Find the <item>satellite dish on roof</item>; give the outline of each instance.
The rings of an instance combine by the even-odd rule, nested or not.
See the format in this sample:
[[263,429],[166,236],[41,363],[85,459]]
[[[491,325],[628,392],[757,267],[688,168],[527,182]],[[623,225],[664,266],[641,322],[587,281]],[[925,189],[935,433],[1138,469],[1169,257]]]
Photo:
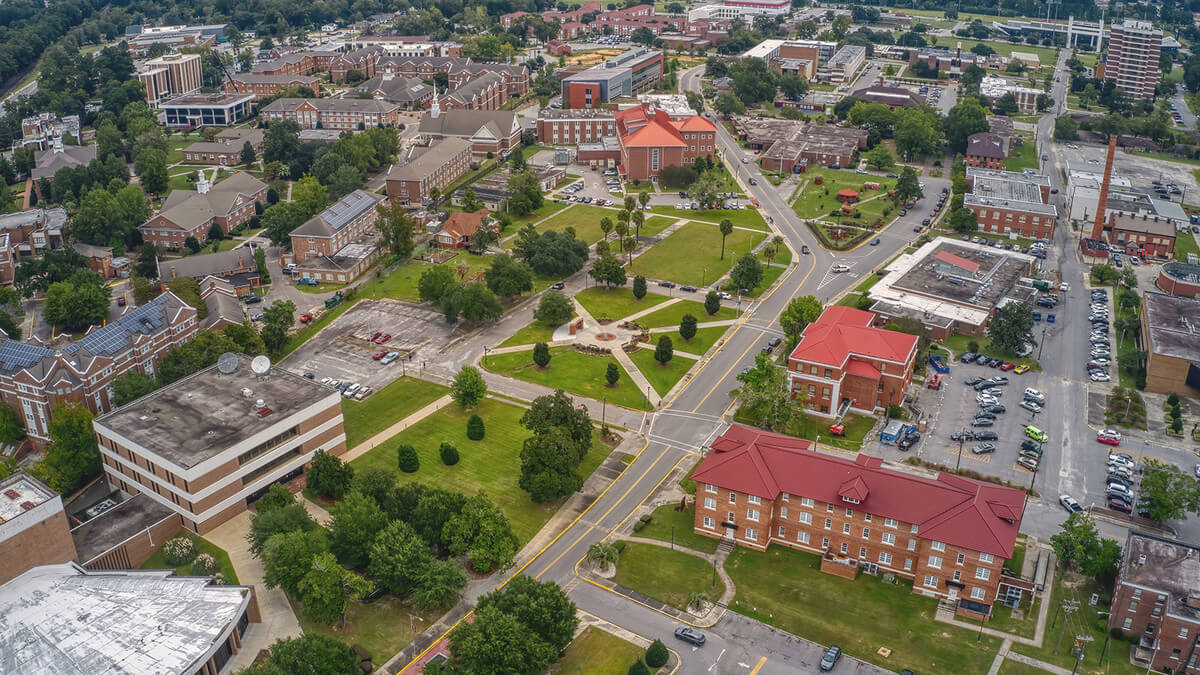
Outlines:
[[261,355],[254,358],[251,363],[252,372],[260,377],[268,374],[271,366],[270,359],[266,356]]
[[219,372],[226,375],[234,373],[238,366],[238,356],[232,352],[226,352],[220,355],[217,366]]

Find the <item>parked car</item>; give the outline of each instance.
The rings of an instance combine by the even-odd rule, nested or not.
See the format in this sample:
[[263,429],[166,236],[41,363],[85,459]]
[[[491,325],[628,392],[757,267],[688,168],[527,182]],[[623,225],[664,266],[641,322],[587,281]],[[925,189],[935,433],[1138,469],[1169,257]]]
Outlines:
[[921,438],[921,434],[915,431],[908,434],[897,443],[898,448],[902,450],[907,450],[917,443]]
[[1036,403],[1027,399],[1022,401],[1019,405],[1022,408],[1034,413],[1038,413],[1042,411],[1042,407]]
[[974,439],[978,441],[994,441],[998,440],[998,434],[993,431],[982,431],[974,433]]
[[1006,412],[1005,406],[997,404],[991,405],[983,410],[987,412],[993,414],[1002,414]]
[[1115,497],[1110,497],[1107,504],[1108,508],[1128,514],[1132,514],[1132,509],[1130,503],[1125,500]]
[[556,290],[562,290],[565,288],[565,284],[562,282],[557,282],[551,286],[551,289]]
[[1031,471],[1037,472],[1040,463],[1036,460],[1029,457],[1021,457],[1017,460],[1017,464]]
[[836,665],[842,654],[842,649],[835,645],[829,647],[825,652],[819,664],[819,669],[823,672],[831,671]]
[[1104,444],[1115,446],[1119,446],[1121,440],[1119,436],[1117,437],[1102,434],[1098,434],[1096,438],[1097,441]]
[[977,444],[971,448],[971,453],[977,455],[994,453],[996,447],[994,443],[986,442]]
[[1081,513],[1083,510],[1080,504],[1071,496],[1064,494],[1059,496],[1059,502],[1069,513]]
[[1024,428],[1024,432],[1029,438],[1042,443],[1048,442],[1048,436],[1045,431],[1031,425],[1026,425]]
[[706,638],[704,634],[692,628],[684,626],[680,626],[675,629],[674,634],[676,638],[699,647],[703,646],[706,642]]
[[980,418],[976,418],[971,421],[971,426],[976,427],[989,427],[994,425],[994,419]]

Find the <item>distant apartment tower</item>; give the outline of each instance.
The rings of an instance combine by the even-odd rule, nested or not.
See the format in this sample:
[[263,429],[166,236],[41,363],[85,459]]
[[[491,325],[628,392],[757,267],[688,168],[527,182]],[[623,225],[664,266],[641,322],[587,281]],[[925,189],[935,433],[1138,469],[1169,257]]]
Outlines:
[[1154,98],[1160,78],[1159,60],[1162,44],[1162,32],[1147,21],[1125,20],[1122,24],[1112,24],[1105,63],[1101,65],[1103,79],[1113,81],[1116,87],[1123,89],[1134,99]]
[[146,90],[148,103],[156,105],[172,98],[198,92],[202,85],[201,58],[199,54],[174,53],[161,56],[147,61],[138,76]]

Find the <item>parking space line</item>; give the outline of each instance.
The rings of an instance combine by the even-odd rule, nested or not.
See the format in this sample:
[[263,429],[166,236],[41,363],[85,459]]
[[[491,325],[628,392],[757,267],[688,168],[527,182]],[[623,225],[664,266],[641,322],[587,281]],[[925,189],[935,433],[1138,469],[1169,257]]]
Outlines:
[[[991,459],[991,455],[978,455],[971,453],[968,448],[964,447],[962,451],[962,458],[982,463],[990,463]],[[946,453],[953,456],[957,456],[960,453],[956,447],[948,447],[944,449]]]

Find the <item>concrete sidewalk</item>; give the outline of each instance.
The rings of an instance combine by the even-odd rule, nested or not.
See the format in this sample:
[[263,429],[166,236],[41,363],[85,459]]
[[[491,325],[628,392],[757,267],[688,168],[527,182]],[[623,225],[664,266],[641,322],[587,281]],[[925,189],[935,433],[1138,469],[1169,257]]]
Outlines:
[[419,421],[443,408],[453,401],[452,397],[447,394],[430,403],[361,443],[349,449],[341,457],[343,463],[348,463],[368,452]]

